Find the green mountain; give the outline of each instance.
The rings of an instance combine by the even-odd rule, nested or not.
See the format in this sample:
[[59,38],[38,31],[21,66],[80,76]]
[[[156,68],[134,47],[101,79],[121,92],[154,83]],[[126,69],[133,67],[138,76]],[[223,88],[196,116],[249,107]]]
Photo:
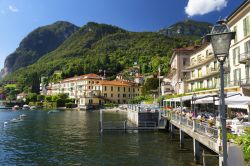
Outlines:
[[161,29],[159,32],[167,36],[172,36],[179,37],[177,36],[186,37],[191,37],[194,39],[198,39],[203,36],[209,33],[210,33],[212,25],[212,24],[207,22],[203,22],[191,20],[183,20],[185,21],[178,22],[166,28]]
[[35,62],[44,55],[54,50],[66,40],[73,33],[79,29],[78,27],[68,22],[60,21],[59,21],[49,25],[41,27],[40,27],[31,32],[29,35],[22,40],[19,46],[15,51],[15,52],[9,55],[6,59],[4,64],[4,68],[1,72],[1,76],[4,76],[11,72],[12,72],[22,67],[25,67],[34,63]]
[[187,41],[183,40],[180,38],[169,37],[155,32],[130,32],[115,26],[90,22],[81,28],[67,39],[55,50],[41,57],[38,61],[31,65],[18,69],[4,79],[7,80],[16,80],[22,87],[31,85],[33,78],[39,76],[49,76],[53,75],[54,71],[58,70],[62,71],[62,77],[64,78],[87,73],[98,73],[100,69],[102,70],[106,70],[107,75],[111,77],[125,69],[132,66],[136,62],[139,64],[143,73],[156,73],[159,64],[162,64],[162,74],[167,73],[168,69],[168,62],[171,56],[173,49],[187,44]]

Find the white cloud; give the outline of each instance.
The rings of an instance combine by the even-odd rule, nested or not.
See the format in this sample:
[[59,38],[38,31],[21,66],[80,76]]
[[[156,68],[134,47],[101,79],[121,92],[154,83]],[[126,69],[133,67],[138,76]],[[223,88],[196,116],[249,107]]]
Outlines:
[[9,5],[8,8],[11,12],[19,12],[19,9],[16,7],[12,5]]
[[195,15],[203,15],[209,13],[213,11],[220,11],[222,9],[227,6],[227,1],[229,0],[189,0],[187,6],[185,7],[185,11],[188,16],[191,17]]

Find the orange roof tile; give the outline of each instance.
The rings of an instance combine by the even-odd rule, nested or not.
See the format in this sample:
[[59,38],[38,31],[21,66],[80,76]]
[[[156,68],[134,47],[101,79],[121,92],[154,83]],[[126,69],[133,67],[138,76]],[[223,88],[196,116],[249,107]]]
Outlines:
[[106,85],[121,86],[131,86],[136,84],[134,82],[122,81],[114,80],[110,81],[106,80],[102,80],[98,83],[102,85]]

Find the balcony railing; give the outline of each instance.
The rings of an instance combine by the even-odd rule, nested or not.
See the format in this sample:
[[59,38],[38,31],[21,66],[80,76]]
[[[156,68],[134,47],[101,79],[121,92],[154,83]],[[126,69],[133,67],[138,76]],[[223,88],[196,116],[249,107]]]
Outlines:
[[210,55],[202,59],[196,61],[192,63],[191,64],[190,66],[185,69],[190,69],[198,67],[211,61],[216,58],[212,55]]
[[250,62],[250,51],[240,54],[240,61],[239,59],[240,63],[246,64],[249,60]]

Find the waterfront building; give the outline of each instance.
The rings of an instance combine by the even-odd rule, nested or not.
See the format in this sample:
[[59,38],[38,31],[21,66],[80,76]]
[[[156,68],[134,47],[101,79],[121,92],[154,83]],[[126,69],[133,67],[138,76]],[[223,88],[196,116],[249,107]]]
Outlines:
[[163,81],[161,83],[161,95],[169,95],[173,93],[173,89],[171,85],[171,80],[167,78],[163,78]]
[[171,85],[174,93],[179,94],[181,94],[185,92],[187,88],[187,86],[186,82],[183,81],[188,78],[189,78],[189,72],[184,70],[182,70],[188,66],[189,66],[190,60],[190,53],[198,46],[188,46],[190,47],[180,48],[176,48],[173,53],[169,63],[170,69],[170,71],[168,75],[167,74],[167,78],[171,80]]
[[[190,60],[190,65],[182,70],[187,71],[189,71],[189,76],[191,76],[184,81],[188,84],[188,87],[185,92],[187,93],[194,92],[203,91],[208,92],[210,93],[214,91],[218,91],[219,85],[219,65],[217,60],[214,56],[211,44],[207,43],[203,43],[202,45],[197,48],[191,53]],[[225,81],[227,87],[229,72],[229,67],[228,58],[227,61],[224,65],[225,73]]]
[[128,100],[140,95],[141,95],[141,87],[137,84],[133,82],[124,80],[115,80],[109,81],[98,75],[94,74],[88,74],[79,76],[68,78],[61,81],[57,83],[52,83],[48,88],[47,94],[50,95],[59,94],[63,93],[64,94],[68,94],[69,98],[75,99],[76,103],[80,107],[85,107],[88,105],[101,105],[105,103],[112,103],[123,104],[128,103]]
[[229,27],[231,28],[231,30],[236,32],[235,39],[233,40],[232,41],[230,50],[229,55],[231,72],[230,73],[230,78],[232,83],[236,84],[241,87],[241,92],[245,95],[250,96],[250,80],[249,76],[250,72],[250,1],[248,0],[247,0],[232,13],[227,19]]

